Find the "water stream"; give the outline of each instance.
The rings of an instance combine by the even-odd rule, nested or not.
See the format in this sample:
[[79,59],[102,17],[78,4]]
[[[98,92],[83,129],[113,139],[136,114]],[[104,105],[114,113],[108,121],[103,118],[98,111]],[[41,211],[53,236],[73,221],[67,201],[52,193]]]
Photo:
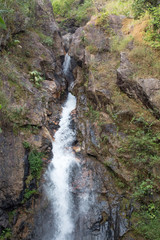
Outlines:
[[[46,173],[46,178],[48,183],[46,186],[47,194],[52,206],[52,213],[54,217],[54,229],[51,240],[71,240],[73,235],[74,227],[74,222],[72,214],[72,209],[74,205],[72,197],[70,182],[70,177],[72,170],[77,163],[75,156],[72,149],[72,145],[76,138],[76,134],[74,129],[72,129],[71,124],[72,119],[71,117],[71,113],[76,107],[76,98],[69,92],[66,102],[63,107],[62,112],[61,119],[59,125],[60,127],[56,133],[55,133],[53,145],[53,158]],[[63,66],[64,72],[65,75],[69,71],[70,63],[70,58],[67,53]]]
[[71,215],[72,211],[72,199],[69,182],[70,173],[75,164],[77,164],[72,148],[72,144],[75,140],[75,131],[70,127],[71,119],[71,112],[75,109],[76,105],[76,98],[69,92],[67,100],[63,108],[62,115],[59,125],[61,126],[56,133],[54,137],[55,137],[55,141],[53,143],[53,158],[48,170],[46,174],[48,179],[50,180],[50,184],[47,193],[50,200],[52,204],[54,215],[54,221],[55,229],[54,233],[53,240],[64,240],[68,239],[71,240],[71,235],[74,229],[74,224],[73,219]]

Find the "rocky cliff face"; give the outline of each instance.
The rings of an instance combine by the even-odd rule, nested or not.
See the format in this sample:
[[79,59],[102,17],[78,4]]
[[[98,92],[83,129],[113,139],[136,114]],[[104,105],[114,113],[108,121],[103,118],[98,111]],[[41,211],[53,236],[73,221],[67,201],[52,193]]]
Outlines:
[[[130,57],[136,49],[136,40],[130,39],[120,52],[116,50],[126,37],[123,31],[123,27],[126,17],[112,15],[107,17],[106,21],[101,22],[100,17],[92,17],[91,21],[84,27],[77,30],[73,36],[69,53],[72,58],[75,81],[72,87],[72,91],[77,97],[77,120],[78,138],[80,143],[82,155],[86,158],[92,159],[91,166],[93,165],[93,159],[99,166],[92,168],[101,170],[96,176],[102,180],[101,187],[97,187],[98,195],[96,207],[100,221],[93,217],[92,222],[92,239],[97,236],[95,239],[145,239],[134,232],[135,224],[134,212],[139,212],[142,204],[146,206],[152,201],[156,204],[157,193],[160,189],[156,183],[159,170],[159,162],[152,162],[152,156],[149,154],[147,145],[152,148],[149,141],[155,137],[155,144],[159,148],[159,139],[157,134],[159,130],[159,79],[154,78],[154,74],[143,79],[138,69],[142,67],[141,63],[136,67],[134,60]],[[145,191],[140,193],[144,182],[144,186],[148,180],[154,182],[149,192]],[[156,151],[151,153],[157,158],[160,154]],[[109,208],[102,207],[102,202],[106,204]],[[111,179],[105,181],[106,177],[110,175]],[[103,172],[103,164],[106,172]],[[94,226],[99,226],[95,230]],[[137,221],[139,221],[138,214]]]
[[34,151],[43,152],[43,164],[44,166],[51,157],[51,147],[52,135],[48,132],[51,128],[53,132],[57,127],[57,121],[59,118],[60,105],[65,97],[66,82],[62,72],[62,62],[64,57],[64,53],[60,33],[54,19],[52,7],[50,1],[41,1],[37,0],[32,2],[32,6],[28,6],[29,10],[29,14],[25,15],[20,5],[16,2],[13,9],[14,13],[13,19],[6,19],[7,30],[0,30],[0,46],[1,50],[0,73],[0,103],[2,108],[0,112],[0,126],[1,130],[0,137],[0,166],[0,235],[6,239],[7,234],[11,235],[11,229],[14,224],[11,239],[26,239],[32,229],[34,212],[38,205],[35,200],[40,193],[38,180],[31,171],[31,164],[28,159],[29,154]]

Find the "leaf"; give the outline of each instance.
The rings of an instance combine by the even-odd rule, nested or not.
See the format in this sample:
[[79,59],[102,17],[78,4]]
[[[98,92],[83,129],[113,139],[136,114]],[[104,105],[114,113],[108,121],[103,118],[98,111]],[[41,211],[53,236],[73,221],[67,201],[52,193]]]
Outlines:
[[4,21],[0,15],[0,28],[5,29],[6,29],[6,25]]

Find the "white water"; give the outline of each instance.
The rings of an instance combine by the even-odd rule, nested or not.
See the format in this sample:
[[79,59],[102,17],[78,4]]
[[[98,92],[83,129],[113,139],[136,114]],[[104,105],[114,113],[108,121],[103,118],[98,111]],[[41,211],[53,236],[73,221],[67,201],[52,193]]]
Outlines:
[[66,76],[67,74],[70,70],[70,65],[71,59],[69,55],[68,56],[68,52],[65,56],[65,59],[63,65],[63,71]]
[[52,203],[54,214],[54,225],[56,226],[56,230],[52,239],[50,240],[62,240],[71,239],[71,235],[74,229],[74,223],[72,220],[71,213],[72,205],[70,189],[69,184],[69,180],[70,172],[73,166],[77,163],[71,146],[75,139],[75,132],[71,129],[70,125],[71,121],[71,111],[75,109],[76,105],[76,98],[69,92],[67,100],[63,108],[62,115],[60,122],[60,126],[59,130],[55,133],[55,140],[53,143],[53,158],[47,173],[48,176],[46,177],[50,179],[50,188],[47,192],[48,196]]

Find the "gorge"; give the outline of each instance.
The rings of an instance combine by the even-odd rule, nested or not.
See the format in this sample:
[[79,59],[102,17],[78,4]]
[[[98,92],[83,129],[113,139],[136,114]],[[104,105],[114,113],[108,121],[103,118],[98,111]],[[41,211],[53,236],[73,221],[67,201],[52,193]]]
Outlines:
[[87,0],[83,1],[71,0],[66,1],[54,0],[51,5],[50,0],[8,1],[3,0],[0,4],[0,136],[0,240],[120,240],[160,240],[159,226],[160,214],[160,188],[159,184],[160,166],[160,124],[159,120],[160,112],[160,63],[158,41],[156,34],[158,23],[154,23],[153,27],[148,28],[158,17],[159,3],[146,0],[153,11],[146,9],[148,5],[144,6],[142,13],[130,11],[143,3],[139,0],[99,0],[95,1]]

